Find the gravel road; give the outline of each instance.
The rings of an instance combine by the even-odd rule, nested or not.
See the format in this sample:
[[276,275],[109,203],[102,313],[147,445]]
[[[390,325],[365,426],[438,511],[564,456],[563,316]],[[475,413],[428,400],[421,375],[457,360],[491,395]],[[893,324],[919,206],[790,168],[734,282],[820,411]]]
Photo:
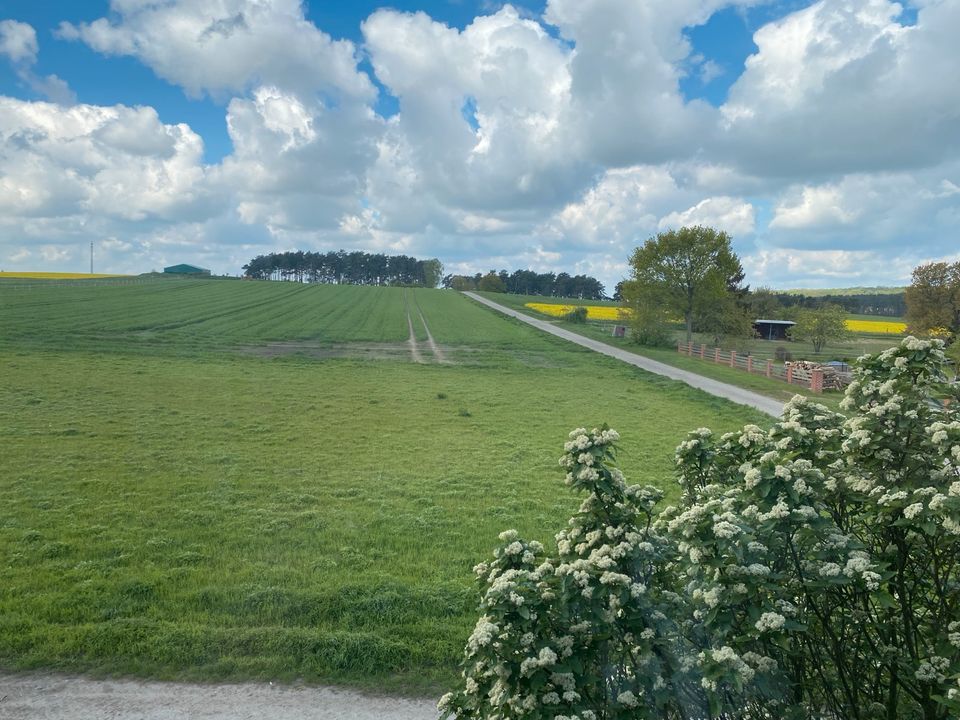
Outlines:
[[437,720],[436,701],[428,699],[404,699],[362,694],[348,690],[252,683],[213,685],[124,680],[95,680],[71,676],[44,674],[0,674],[0,717],[4,720],[356,720]]
[[782,414],[783,406],[781,402],[754,392],[692,373],[577,334],[491,301],[472,292],[464,292],[463,294],[506,315],[517,319],[541,330],[600,353],[633,365],[653,373],[675,379],[713,395],[724,398],[736,403],[750,406],[776,418]]

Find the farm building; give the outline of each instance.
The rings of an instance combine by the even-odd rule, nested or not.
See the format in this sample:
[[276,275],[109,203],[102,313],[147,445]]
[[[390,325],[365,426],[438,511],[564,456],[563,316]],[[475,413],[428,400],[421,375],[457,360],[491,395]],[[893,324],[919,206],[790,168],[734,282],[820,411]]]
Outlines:
[[169,274],[188,274],[211,275],[211,270],[187,264],[172,265],[174,266],[165,267],[163,272]]
[[783,320],[758,319],[753,322],[753,327],[758,337],[767,340],[783,340],[787,339],[787,330],[795,324],[793,321]]

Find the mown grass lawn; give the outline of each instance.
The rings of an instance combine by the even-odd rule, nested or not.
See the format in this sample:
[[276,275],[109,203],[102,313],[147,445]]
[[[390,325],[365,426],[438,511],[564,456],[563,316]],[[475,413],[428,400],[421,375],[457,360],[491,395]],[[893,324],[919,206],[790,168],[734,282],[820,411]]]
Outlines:
[[[563,488],[557,462],[566,433],[576,425],[606,422],[622,431],[623,467],[631,482],[658,484],[673,494],[672,450],[688,430],[705,425],[725,431],[765,417],[568,345],[479,307],[454,292],[412,292],[434,336],[456,362],[416,364],[405,360],[318,359],[295,353],[270,359],[238,349],[285,338],[389,342],[408,333],[401,289],[351,288],[298,288],[287,283],[190,282],[186,289],[148,290],[164,310],[142,300],[135,287],[91,296],[38,290],[31,301],[0,290],[0,308],[20,310],[0,321],[0,449],[0,666],[203,679],[265,678],[378,686],[411,692],[429,690],[450,680],[475,617],[471,567],[484,558],[506,527],[547,542],[580,502]],[[329,301],[366,308],[352,326],[323,309]]]

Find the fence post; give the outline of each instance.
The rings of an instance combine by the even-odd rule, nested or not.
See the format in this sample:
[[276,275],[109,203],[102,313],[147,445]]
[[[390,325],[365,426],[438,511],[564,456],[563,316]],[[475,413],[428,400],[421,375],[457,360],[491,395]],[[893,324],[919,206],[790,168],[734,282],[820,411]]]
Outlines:
[[692,357],[693,353],[693,345],[692,341],[687,343],[687,353],[688,357]]
[[788,384],[793,384],[793,365],[786,367],[786,380]]
[[811,371],[810,386],[811,391],[815,393],[822,393],[823,389],[823,370],[819,369],[816,369]]
[[706,346],[705,344],[701,344],[700,351],[700,358],[701,360],[705,359],[705,354]]
[[715,348],[714,355],[714,362],[719,363],[720,361],[720,350],[719,348]]
[[752,360],[752,356],[747,355],[747,372],[750,373],[753,371]]
[[772,361],[767,359],[766,364],[766,377],[770,378],[771,376],[772,378]]
[[732,350],[731,349],[729,356],[729,363],[730,367],[735,367],[736,363],[736,351]]

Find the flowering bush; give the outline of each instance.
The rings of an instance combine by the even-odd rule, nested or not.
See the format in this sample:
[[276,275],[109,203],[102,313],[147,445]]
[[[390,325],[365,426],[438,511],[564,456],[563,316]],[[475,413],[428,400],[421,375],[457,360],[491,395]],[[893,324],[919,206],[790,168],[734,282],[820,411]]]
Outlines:
[[587,495],[579,511],[556,537],[556,555],[547,558],[542,545],[506,531],[491,563],[477,566],[482,614],[465,650],[461,687],[441,699],[441,715],[462,718],[548,718],[556,720],[635,718],[949,718],[960,714],[960,425],[954,405],[941,402],[951,390],[944,380],[942,343],[907,338],[896,348],[861,359],[842,405],[849,418],[797,396],[788,404],[780,421],[767,430],[752,425],[717,438],[708,428],[695,431],[676,449],[681,502],[656,513],[659,490],[627,485],[614,463],[617,434],[608,428],[572,431],[561,461],[568,486]]

